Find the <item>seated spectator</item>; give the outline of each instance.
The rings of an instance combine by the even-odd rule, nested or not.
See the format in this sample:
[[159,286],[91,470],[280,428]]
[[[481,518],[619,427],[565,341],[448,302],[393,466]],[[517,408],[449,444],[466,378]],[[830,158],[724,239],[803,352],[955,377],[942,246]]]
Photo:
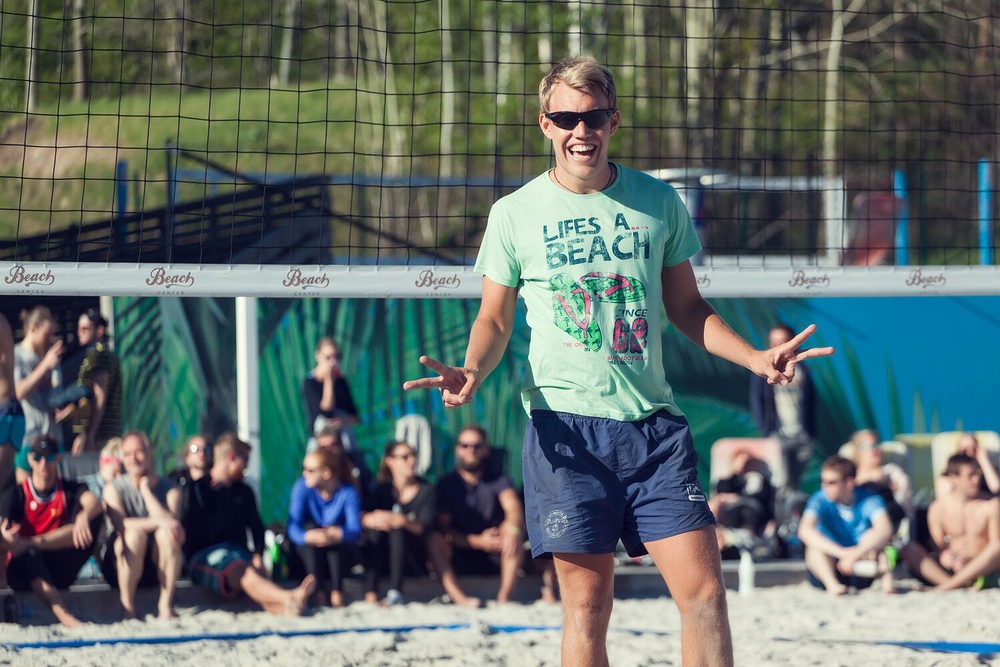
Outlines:
[[765,463],[754,457],[746,448],[736,448],[733,452],[730,476],[719,480],[716,484],[716,493],[708,503],[717,521],[716,531],[721,551],[733,547],[749,548],[755,540],[763,536],[767,527],[774,521],[775,489],[770,482],[770,474]]
[[342,429],[332,423],[324,423],[315,435],[317,449],[324,449],[331,448],[340,452],[343,462],[350,474],[352,482],[359,493],[362,506],[365,506],[374,487],[374,477],[366,465],[360,452],[348,450]]
[[389,587],[384,602],[389,605],[404,603],[402,592],[404,575],[427,574],[424,539],[430,532],[436,519],[436,504],[434,487],[416,474],[416,453],[408,443],[393,441],[386,446],[378,471],[378,483],[371,497],[371,503],[362,517],[362,525],[366,529],[367,549],[367,565],[366,600],[377,603],[379,578],[389,574]]
[[121,438],[111,438],[104,446],[99,455],[97,472],[85,475],[80,479],[99,500],[103,499],[103,490],[106,485],[121,475],[123,471],[121,457]]
[[799,524],[798,535],[805,546],[805,562],[812,583],[834,595],[841,595],[847,592],[849,586],[860,588],[869,587],[877,573],[883,574],[883,591],[892,592],[892,573],[883,550],[895,533],[883,500],[876,494],[857,487],[855,480],[856,469],[852,461],[839,456],[830,456],[823,464],[821,470],[821,489],[810,497]]
[[155,474],[152,446],[146,434],[140,431],[130,431],[121,438],[122,460],[125,473],[105,485],[103,499],[108,518],[114,530],[113,547],[109,549],[105,575],[109,582],[117,582],[125,619],[136,618],[135,596],[138,586],[159,585],[158,617],[162,619],[177,618],[172,608],[175,590],[182,563],[181,545],[185,542],[185,532],[179,520],[181,503],[180,489],[168,478]]
[[33,590],[39,599],[50,608],[60,622],[67,627],[76,627],[82,624],[64,605],[58,590],[68,588],[92,553],[95,539],[99,536],[103,511],[99,500],[81,483],[59,479],[58,470],[59,446],[54,436],[44,434],[35,437],[31,445],[28,459],[31,470],[29,477],[19,485],[9,487],[0,500],[0,575],[15,591]]
[[974,459],[979,465],[981,472],[981,489],[994,495],[1000,494],[1000,475],[991,459],[989,451],[982,447],[974,434],[966,431],[959,438],[956,444],[956,453],[962,453]]
[[184,458],[184,464],[170,472],[169,477],[182,487],[205,476],[212,465],[212,457],[211,446],[203,435],[194,435],[189,438],[183,450]]
[[509,601],[516,585],[519,571],[524,561],[524,544],[525,540],[523,504],[508,477],[501,472],[490,471],[487,464],[491,451],[483,427],[472,425],[461,429],[455,449],[455,470],[443,476],[437,483],[438,528],[429,535],[427,543],[432,563],[446,592],[455,604],[471,607],[480,607],[481,600],[466,595],[458,584],[457,575],[501,575],[497,601],[501,603]]
[[858,487],[880,495],[885,502],[894,526],[898,530],[902,520],[908,516],[912,508],[912,489],[909,477],[901,467],[892,463],[884,463],[882,459],[882,450],[878,434],[874,430],[864,429],[853,433],[848,449],[852,452],[852,459],[856,466],[856,475],[855,482]]
[[[310,574],[294,590],[285,590],[269,579],[263,565],[264,529],[253,491],[243,481],[251,447],[231,432],[218,437],[213,446],[213,463],[208,475],[188,484],[184,489],[182,518],[187,537],[184,546],[188,570],[193,583],[232,599],[243,593],[270,613],[294,616],[301,615],[306,608],[309,597],[315,589],[315,580]],[[253,541],[252,550],[248,542],[248,533]]]
[[917,542],[911,542],[904,547],[902,554],[912,572],[924,581],[934,585],[937,590],[951,590],[972,585],[979,588],[996,587],[1000,566],[1000,498],[981,489],[982,474],[978,462],[968,454],[958,453],[949,458],[944,475],[948,487],[945,493],[935,499],[928,508],[927,523],[934,550],[930,552]]
[[308,454],[304,458],[302,476],[294,485],[290,497],[287,533],[308,574],[316,579],[318,595],[328,596],[330,605],[335,608],[344,607],[343,578],[347,572],[352,554],[351,547],[357,544],[361,535],[361,507],[360,498],[343,451],[336,447],[324,447]]

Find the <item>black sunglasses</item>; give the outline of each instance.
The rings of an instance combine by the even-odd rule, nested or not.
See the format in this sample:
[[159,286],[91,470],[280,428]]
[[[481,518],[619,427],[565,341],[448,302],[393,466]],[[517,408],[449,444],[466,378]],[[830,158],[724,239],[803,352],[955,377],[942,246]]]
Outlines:
[[591,129],[599,129],[606,125],[610,117],[615,113],[615,109],[597,109],[581,113],[565,111],[551,112],[544,113],[545,117],[550,120],[559,128],[565,130],[572,130],[577,127],[581,120]]

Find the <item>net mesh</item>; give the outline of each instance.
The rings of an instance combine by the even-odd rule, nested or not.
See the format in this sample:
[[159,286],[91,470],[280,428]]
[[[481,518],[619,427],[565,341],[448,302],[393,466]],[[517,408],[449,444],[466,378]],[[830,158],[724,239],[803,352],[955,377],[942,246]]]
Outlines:
[[[292,0],[232,3],[179,0],[3,0],[0,21],[0,249],[5,291],[39,290],[48,293],[274,293],[328,294],[369,285],[369,294],[400,293],[430,268],[461,283],[477,252],[491,203],[552,165],[551,152],[537,127],[537,84],[544,71],[566,54],[591,53],[616,74],[623,125],[611,143],[612,160],[659,173],[679,189],[702,232],[704,287],[732,282],[735,295],[759,277],[781,291],[799,269],[805,278],[879,287],[881,293],[905,293],[915,269],[870,269],[874,265],[942,267],[917,273],[919,288],[977,291],[996,283],[992,270],[968,270],[971,264],[993,265],[998,108],[997,39],[1000,17],[993,4],[947,0],[900,2],[689,2],[674,8],[649,0],[623,2],[480,0]],[[365,280],[338,280],[344,266],[360,272]]]

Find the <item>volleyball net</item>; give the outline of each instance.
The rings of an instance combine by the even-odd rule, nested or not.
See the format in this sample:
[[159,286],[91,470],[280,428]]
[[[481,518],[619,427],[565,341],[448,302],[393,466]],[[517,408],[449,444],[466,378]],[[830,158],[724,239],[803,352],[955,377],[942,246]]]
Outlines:
[[611,144],[611,159],[672,183],[686,200],[706,249],[696,260],[698,281],[708,296],[971,294],[995,293],[995,165],[1000,121],[996,8],[960,1],[759,3],[689,2],[674,8],[649,0],[623,2],[482,0],[293,0],[236,3],[4,0],[0,17],[0,294],[474,297],[480,284],[471,271],[492,202],[552,166],[551,150],[538,129],[537,81],[557,59],[580,53],[592,54],[616,74],[622,123]]

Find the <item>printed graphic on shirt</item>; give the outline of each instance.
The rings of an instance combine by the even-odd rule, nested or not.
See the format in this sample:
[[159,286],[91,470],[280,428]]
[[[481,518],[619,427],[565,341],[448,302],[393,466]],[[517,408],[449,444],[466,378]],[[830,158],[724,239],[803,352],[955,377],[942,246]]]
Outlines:
[[560,220],[553,224],[545,224],[542,228],[546,257],[546,264],[549,269],[556,270],[566,266],[594,264],[598,262],[608,263],[623,260],[649,259],[651,238],[648,226],[632,228],[624,214],[619,212],[610,230],[605,230],[600,219],[596,217]]
[[[548,280],[553,293],[553,322],[562,330],[578,341],[589,351],[598,352],[603,345],[605,335],[594,318],[592,305],[595,300],[622,304],[644,301],[647,288],[636,278],[610,273],[590,272],[575,280],[567,273],[559,273]],[[616,317],[612,333],[611,346],[615,352],[642,352],[646,347],[648,327],[644,308],[630,310],[621,310],[622,317]],[[630,322],[623,318],[626,313],[633,315]]]

